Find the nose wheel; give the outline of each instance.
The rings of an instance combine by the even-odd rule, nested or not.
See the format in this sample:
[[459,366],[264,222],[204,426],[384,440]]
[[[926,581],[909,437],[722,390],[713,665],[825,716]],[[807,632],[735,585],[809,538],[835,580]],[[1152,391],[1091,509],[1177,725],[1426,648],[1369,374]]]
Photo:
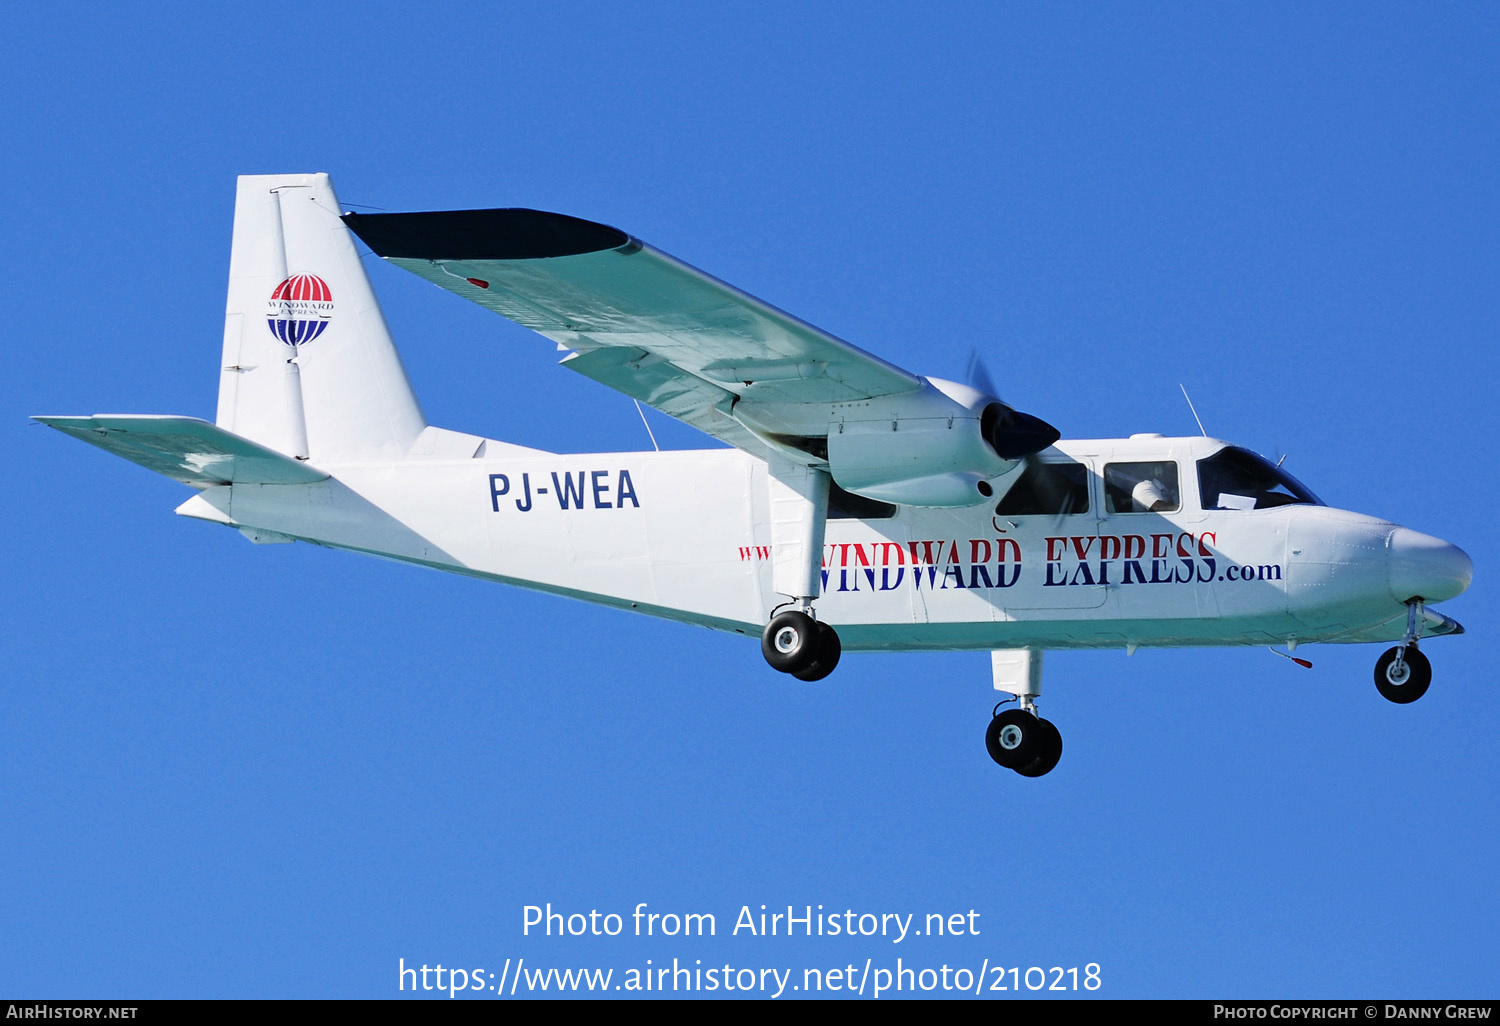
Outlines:
[[1382,696],[1393,703],[1406,704],[1416,701],[1424,695],[1431,682],[1432,672],[1430,662],[1418,649],[1417,644],[1424,621],[1422,599],[1415,599],[1408,603],[1408,623],[1406,635],[1400,644],[1384,652],[1375,666],[1374,678],[1377,689]]
[[1430,685],[1432,674],[1430,662],[1417,648],[1415,643],[1405,647],[1404,656],[1400,647],[1391,648],[1382,655],[1375,668],[1374,679],[1378,691],[1386,700],[1399,704],[1408,704],[1422,697]]

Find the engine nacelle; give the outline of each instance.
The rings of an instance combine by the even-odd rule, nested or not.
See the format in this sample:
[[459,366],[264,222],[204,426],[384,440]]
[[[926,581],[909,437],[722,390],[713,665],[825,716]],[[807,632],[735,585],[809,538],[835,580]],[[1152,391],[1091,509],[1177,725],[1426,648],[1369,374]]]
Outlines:
[[907,394],[835,406],[827,437],[830,474],[843,489],[877,500],[915,506],[954,507],[974,505],[991,495],[987,483],[1010,472],[1022,458],[1055,442],[1059,434],[1043,421],[1018,412],[969,386],[927,378],[922,388]]

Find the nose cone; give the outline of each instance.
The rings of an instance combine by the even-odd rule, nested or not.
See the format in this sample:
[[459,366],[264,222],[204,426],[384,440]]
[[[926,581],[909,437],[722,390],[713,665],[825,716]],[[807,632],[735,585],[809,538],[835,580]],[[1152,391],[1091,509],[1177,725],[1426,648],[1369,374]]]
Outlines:
[[1472,562],[1464,551],[1443,540],[1398,526],[1391,534],[1387,543],[1389,580],[1392,595],[1399,601],[1405,602],[1413,598],[1420,598],[1427,602],[1438,602],[1456,597],[1468,588],[1472,578]]

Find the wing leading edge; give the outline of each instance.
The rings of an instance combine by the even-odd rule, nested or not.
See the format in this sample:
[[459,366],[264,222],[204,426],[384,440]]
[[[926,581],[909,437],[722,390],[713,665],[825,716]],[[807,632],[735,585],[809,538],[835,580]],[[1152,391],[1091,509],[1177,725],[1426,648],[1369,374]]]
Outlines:
[[767,445],[732,415],[737,404],[821,406],[912,392],[923,385],[919,378],[611,227],[565,215],[519,209],[344,215],[345,224],[378,255],[446,289],[552,339],[569,353],[562,364],[742,449],[765,456]]

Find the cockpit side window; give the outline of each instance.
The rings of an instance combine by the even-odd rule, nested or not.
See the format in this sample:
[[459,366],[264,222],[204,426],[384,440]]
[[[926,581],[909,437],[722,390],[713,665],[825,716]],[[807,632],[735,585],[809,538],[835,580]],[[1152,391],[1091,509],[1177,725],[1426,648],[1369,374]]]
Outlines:
[[1064,515],[1086,513],[1089,509],[1087,468],[1082,464],[1073,462],[1059,463],[1032,461],[999,501],[995,510],[996,515],[1007,517],[1037,515]]
[[1229,446],[1197,463],[1203,510],[1251,510],[1272,508],[1292,504],[1324,505],[1315,495],[1293,477],[1253,452],[1236,446]]
[[1109,513],[1170,512],[1178,510],[1181,505],[1177,463],[1171,461],[1120,463],[1106,464],[1104,473],[1106,506]]

